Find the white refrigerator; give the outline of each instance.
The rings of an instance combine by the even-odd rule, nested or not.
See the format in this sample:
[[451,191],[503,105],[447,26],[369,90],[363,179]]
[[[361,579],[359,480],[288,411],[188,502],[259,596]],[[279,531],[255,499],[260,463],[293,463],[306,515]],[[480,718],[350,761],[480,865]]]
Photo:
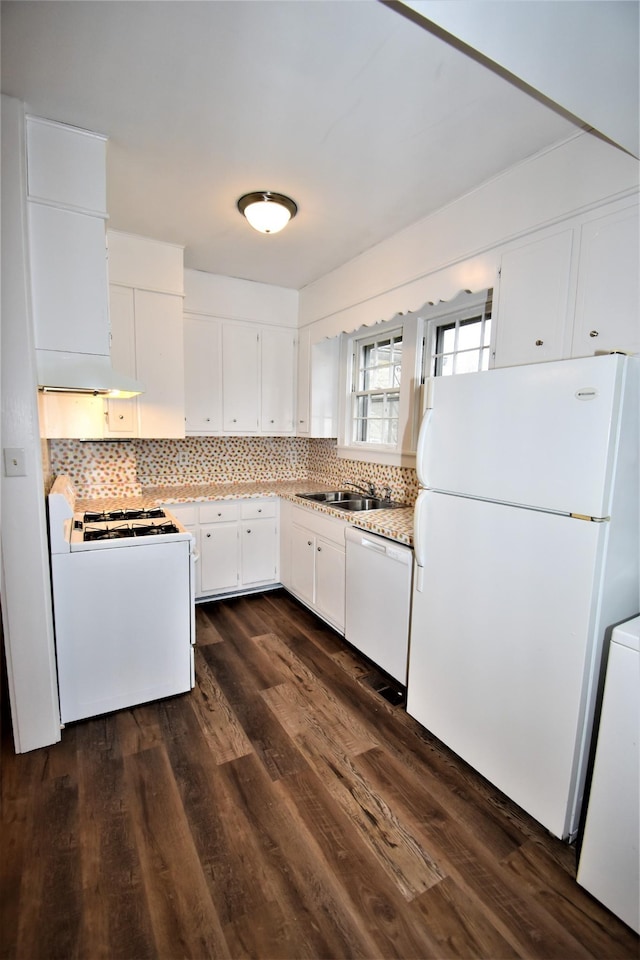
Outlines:
[[416,504],[414,533],[415,565],[406,711],[559,838],[574,839],[578,830],[605,641],[613,625],[638,613],[640,606],[639,536],[640,490],[638,455],[640,358],[608,355],[434,378],[418,442],[417,469],[421,490]]

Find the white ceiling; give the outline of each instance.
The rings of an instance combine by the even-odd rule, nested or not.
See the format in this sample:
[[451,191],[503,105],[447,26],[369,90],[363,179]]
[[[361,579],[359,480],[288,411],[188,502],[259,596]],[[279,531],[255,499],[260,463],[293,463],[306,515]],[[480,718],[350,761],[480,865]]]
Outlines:
[[[578,127],[569,119],[387,5],[373,0],[229,0],[129,0],[44,0],[2,2],[2,92],[25,101],[30,112],[108,135],[108,205],[111,227],[185,245],[185,266],[298,289],[533,153],[571,135]],[[266,236],[255,233],[235,209],[238,196],[260,188],[286,193],[297,201],[300,213],[280,235]]]

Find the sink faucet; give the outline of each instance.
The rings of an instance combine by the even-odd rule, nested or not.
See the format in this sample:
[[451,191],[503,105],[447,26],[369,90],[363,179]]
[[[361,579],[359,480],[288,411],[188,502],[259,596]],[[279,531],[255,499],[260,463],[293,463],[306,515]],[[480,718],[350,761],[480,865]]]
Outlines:
[[351,486],[363,493],[367,496],[371,497],[375,497],[375,487],[373,483],[365,485],[360,484],[349,481],[345,481],[344,486]]

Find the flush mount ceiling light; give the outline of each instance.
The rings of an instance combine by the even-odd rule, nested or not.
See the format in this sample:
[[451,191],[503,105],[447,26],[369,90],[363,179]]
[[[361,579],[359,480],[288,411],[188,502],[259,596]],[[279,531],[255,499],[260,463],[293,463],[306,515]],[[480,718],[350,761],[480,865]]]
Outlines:
[[238,209],[246,218],[252,227],[258,231],[267,234],[280,232],[297,213],[297,204],[287,196],[269,191],[257,191],[242,196],[237,202]]

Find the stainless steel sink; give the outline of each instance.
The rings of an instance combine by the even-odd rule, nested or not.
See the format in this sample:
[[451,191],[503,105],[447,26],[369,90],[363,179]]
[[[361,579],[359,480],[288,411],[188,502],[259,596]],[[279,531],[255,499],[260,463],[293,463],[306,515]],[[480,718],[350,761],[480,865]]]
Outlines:
[[302,498],[317,502],[334,503],[358,498],[362,495],[352,491],[330,491],[307,494],[302,493],[296,495]]
[[373,497],[367,497],[356,492],[348,491],[327,491],[310,494],[296,494],[301,498],[329,505],[344,510],[353,512],[382,509],[404,508],[406,504]]

